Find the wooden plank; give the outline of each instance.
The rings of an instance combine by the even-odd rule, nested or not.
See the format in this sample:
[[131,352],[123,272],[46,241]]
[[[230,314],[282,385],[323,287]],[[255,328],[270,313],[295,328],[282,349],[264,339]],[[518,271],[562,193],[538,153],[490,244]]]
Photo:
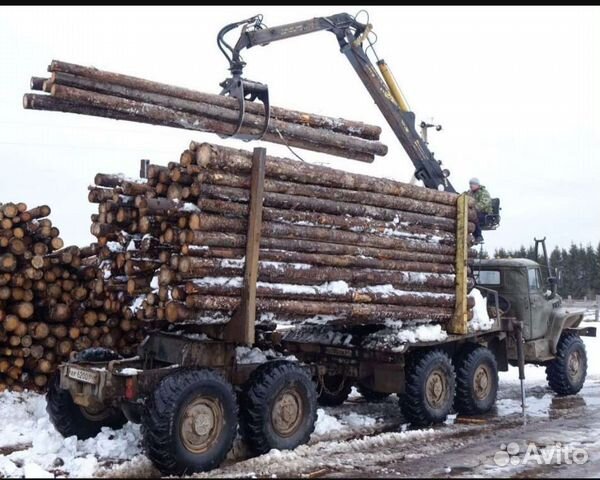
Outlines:
[[454,316],[447,326],[448,333],[461,335],[467,333],[468,329],[468,315],[467,292],[468,283],[467,279],[468,243],[468,198],[466,194],[461,194],[457,200],[457,216],[456,239],[456,300]]
[[248,219],[248,227],[245,262],[244,281],[241,297],[241,303],[235,314],[225,329],[225,339],[239,344],[252,345],[255,339],[256,302],[256,288],[258,280],[259,253],[262,224],[262,212],[264,196],[264,186],[266,155],[266,148],[255,148],[253,153],[252,164],[250,194],[250,207]]

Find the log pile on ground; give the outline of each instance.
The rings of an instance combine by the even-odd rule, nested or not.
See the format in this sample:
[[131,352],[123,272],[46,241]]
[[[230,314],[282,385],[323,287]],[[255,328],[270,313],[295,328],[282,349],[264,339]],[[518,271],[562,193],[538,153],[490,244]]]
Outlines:
[[43,389],[58,364],[69,357],[71,352],[97,346],[113,348],[125,354],[132,353],[132,347],[140,338],[131,338],[127,341],[121,324],[110,317],[105,293],[99,288],[98,245],[81,248],[75,246],[65,247],[57,229],[47,217],[51,209],[45,205],[30,209],[23,203],[5,203],[0,206],[0,346],[0,389],[20,390],[24,388]]
[[[226,136],[236,133],[240,113],[237,99],[224,96],[209,94],[134,77],[54,60],[48,67],[50,78],[32,77],[30,87],[34,90],[42,90],[50,94],[25,94],[23,101],[25,109],[57,111],[89,115],[213,133]],[[387,147],[378,141],[381,131],[379,127],[359,122],[290,110],[272,106],[267,129],[262,140],[372,163],[375,155],[386,155]],[[239,134],[259,136],[265,123],[265,114],[263,106],[252,102],[246,102],[244,120]]]

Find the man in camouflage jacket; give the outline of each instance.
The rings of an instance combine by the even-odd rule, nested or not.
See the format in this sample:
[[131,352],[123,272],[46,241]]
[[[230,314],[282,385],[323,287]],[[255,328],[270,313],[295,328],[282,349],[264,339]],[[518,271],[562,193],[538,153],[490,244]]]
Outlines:
[[491,197],[485,186],[481,185],[478,178],[472,178],[469,182],[470,190],[466,193],[474,199],[477,212],[477,218],[476,227],[473,234],[476,243],[482,243],[483,239],[480,226],[485,220],[485,216],[492,213],[492,206]]

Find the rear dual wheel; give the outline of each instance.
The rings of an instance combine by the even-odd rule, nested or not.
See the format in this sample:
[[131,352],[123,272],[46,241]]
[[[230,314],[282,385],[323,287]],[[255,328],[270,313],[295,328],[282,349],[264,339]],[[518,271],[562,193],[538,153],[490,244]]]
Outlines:
[[308,371],[298,363],[278,360],[265,363],[257,368],[250,377],[240,397],[241,414],[240,423],[240,431],[251,451],[255,454],[262,454],[274,448],[281,450],[292,449],[306,442],[313,431],[316,418],[317,396],[316,387]]
[[[143,442],[146,454],[156,467],[165,475],[185,475],[215,468],[223,461],[232,446],[238,428],[238,400],[231,384],[215,371],[202,369],[198,370],[181,370],[163,378],[147,400],[142,419]],[[270,361],[259,366],[250,377],[239,399],[242,408],[239,417],[240,432],[254,454],[262,454],[273,448],[282,449],[292,449],[307,441],[314,428],[316,417],[316,388],[307,371],[297,363],[285,361]]]
[[410,359],[406,368],[406,377],[405,392],[400,403],[403,414],[408,421],[415,426],[426,426],[444,421],[452,408],[455,391],[455,375],[452,363],[448,355],[440,350],[432,350],[416,355]]
[[491,410],[496,400],[498,388],[498,369],[495,355],[486,347],[473,347],[464,350],[457,358],[455,362],[456,374],[456,395],[454,403],[455,410],[460,414],[467,415],[476,415],[486,413]]
[[183,475],[215,468],[222,462],[231,448],[237,431],[238,421],[238,410],[236,396],[230,383],[215,371],[204,369],[199,370],[181,370],[163,378],[148,398],[142,417],[143,443],[146,455],[164,475]]
[[440,350],[432,350],[419,354],[409,360],[406,369],[406,388],[400,403],[404,415],[413,425],[422,426],[443,422],[453,407],[459,414],[472,415],[487,413],[495,403],[498,387],[498,371],[495,356],[488,348],[474,345],[465,347],[457,356],[453,363],[448,355]]

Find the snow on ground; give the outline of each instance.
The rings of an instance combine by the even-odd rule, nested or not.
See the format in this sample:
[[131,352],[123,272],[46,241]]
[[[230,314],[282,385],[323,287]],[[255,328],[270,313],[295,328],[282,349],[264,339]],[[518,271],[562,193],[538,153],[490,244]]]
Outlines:
[[[526,414],[530,416],[544,417],[548,415],[553,396],[555,395],[549,394],[544,394],[541,398],[534,396],[526,395]],[[497,400],[496,405],[498,416],[507,416],[516,413],[520,413],[522,409],[520,400],[506,398]]]
[[435,434],[434,429],[428,429],[397,432],[387,432],[372,436],[365,436],[348,440],[338,441],[324,441],[300,446],[293,450],[283,451],[274,449],[263,455],[212,471],[195,475],[200,478],[245,477],[286,477],[307,469],[327,468],[333,470],[343,466],[360,464],[365,451],[381,451],[381,458],[385,458],[386,452],[395,452],[402,448],[402,445],[417,439],[427,438]]
[[141,454],[139,426],[129,423],[123,428],[116,431],[105,427],[95,438],[77,441],[76,437],[63,438],[52,426],[45,410],[45,396],[30,392],[19,393],[3,392],[0,396],[0,424],[2,425],[0,439],[0,457],[0,477],[51,478],[55,476],[89,477],[105,465],[131,459]]
[[317,411],[317,421],[315,422],[315,426],[314,435],[319,436],[329,433],[333,431],[339,431],[344,429],[344,425],[335,417],[326,413],[324,409],[320,408]]
[[373,427],[377,424],[378,420],[371,416],[359,414],[355,412],[351,412],[337,417],[326,412],[322,407],[317,410],[317,420],[315,423],[315,429],[311,438],[313,441],[318,440],[324,437],[329,437],[334,432],[349,433],[357,429],[362,429],[366,427]]
[[[64,439],[51,425],[45,410],[45,397],[31,392],[18,393],[2,392],[0,396],[0,477],[50,477],[129,476],[157,476],[157,472],[142,453],[139,426],[129,423],[121,430],[105,429],[93,439],[81,441],[73,437]],[[238,439],[228,459],[220,469],[201,476],[230,476],[273,475],[284,476],[293,472],[314,471],[322,464],[333,471],[348,463],[359,465],[369,454],[371,459],[381,449],[379,461],[383,464],[387,455],[397,451],[412,440],[429,438],[448,429],[463,428],[451,421],[444,426],[433,429],[408,431],[397,405],[397,398],[393,395],[382,403],[370,404],[363,400],[354,387],[348,401],[339,407],[319,408],[315,430],[308,443],[292,451],[273,450],[265,455],[248,459],[243,443]],[[528,365],[526,369],[526,394],[527,414],[533,421],[553,418],[561,404],[547,388],[544,368]],[[600,395],[592,395],[593,387],[600,382],[600,339],[584,337],[588,355],[588,381],[582,395],[566,399],[563,403],[577,406],[578,401],[589,408],[600,407]],[[500,390],[494,417],[499,418],[516,418],[521,410],[517,386],[519,381],[516,368],[511,367],[509,372],[500,372]]]
[[597,317],[597,312],[600,307],[592,306],[594,307],[587,308],[585,313],[584,316],[584,321],[587,322],[595,322]]

